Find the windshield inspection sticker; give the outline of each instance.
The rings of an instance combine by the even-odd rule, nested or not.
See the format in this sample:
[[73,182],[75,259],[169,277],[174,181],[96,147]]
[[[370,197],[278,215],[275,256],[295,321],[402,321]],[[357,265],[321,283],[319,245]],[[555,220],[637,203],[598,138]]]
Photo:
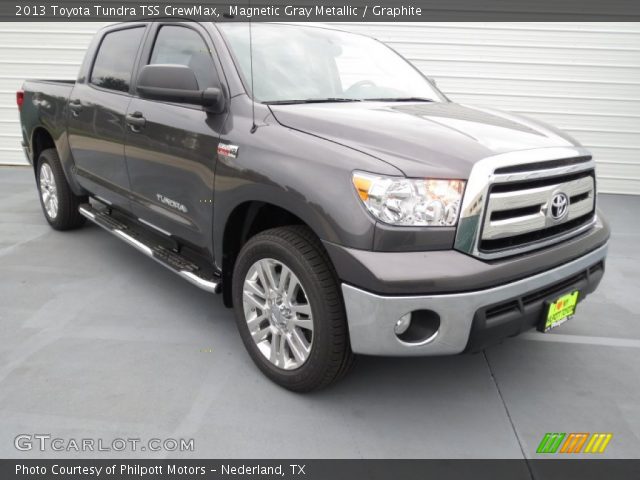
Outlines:
[[237,145],[233,145],[229,144],[219,143],[217,150],[218,155],[221,155],[230,158],[237,158],[237,155],[239,147]]

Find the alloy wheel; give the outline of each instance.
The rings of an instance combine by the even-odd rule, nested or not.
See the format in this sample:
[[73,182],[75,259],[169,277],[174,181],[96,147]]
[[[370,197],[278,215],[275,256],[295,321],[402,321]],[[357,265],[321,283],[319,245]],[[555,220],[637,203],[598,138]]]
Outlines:
[[302,366],[309,357],[312,348],[314,326],[311,306],[300,280],[283,262],[268,258],[264,258],[254,263],[249,269],[245,278],[243,289],[243,305],[245,318],[251,335],[260,352],[275,366],[285,370],[293,370]]
[[48,163],[43,163],[40,170],[40,190],[43,203],[46,212],[49,218],[53,220],[58,216],[58,197],[57,188],[52,170]]

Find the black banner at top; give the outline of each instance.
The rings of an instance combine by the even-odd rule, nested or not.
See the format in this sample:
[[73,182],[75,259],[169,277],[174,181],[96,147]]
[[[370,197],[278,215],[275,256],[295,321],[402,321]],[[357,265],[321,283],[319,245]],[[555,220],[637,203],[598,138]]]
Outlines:
[[174,17],[188,18],[194,20],[223,22],[227,21],[344,22],[398,22],[487,21],[583,21],[595,22],[616,21],[640,21],[640,2],[636,0],[516,0],[359,0],[346,1],[280,0],[233,1],[165,0],[153,1],[131,0],[58,0],[17,0],[13,2],[0,2],[0,21],[120,21]]

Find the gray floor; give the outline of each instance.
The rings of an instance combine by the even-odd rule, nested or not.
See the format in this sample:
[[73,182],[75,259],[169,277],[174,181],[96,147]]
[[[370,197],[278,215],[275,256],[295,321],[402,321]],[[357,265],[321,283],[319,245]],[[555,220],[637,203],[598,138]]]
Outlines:
[[[47,433],[60,438],[195,438],[195,453],[153,453],[149,457],[204,457],[465,458],[507,458],[536,457],[535,449],[545,432],[611,432],[615,435],[605,454],[607,458],[640,457],[640,214],[640,197],[602,196],[600,202],[614,229],[606,275],[600,290],[581,305],[577,317],[551,335],[527,334],[481,354],[442,358],[398,359],[362,358],[350,376],[332,389],[301,397],[270,384],[253,366],[238,337],[231,312],[223,307],[220,298],[201,292],[98,228],[92,226],[62,234],[49,229],[40,210],[30,169],[1,168],[0,181],[0,457],[78,457],[76,453],[17,452],[12,442],[20,433]],[[88,453],[102,458],[135,456],[141,453]]]

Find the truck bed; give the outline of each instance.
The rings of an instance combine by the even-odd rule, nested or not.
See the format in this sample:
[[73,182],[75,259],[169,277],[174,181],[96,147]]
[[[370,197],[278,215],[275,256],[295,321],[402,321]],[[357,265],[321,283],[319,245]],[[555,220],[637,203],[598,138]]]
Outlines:
[[[41,79],[27,79],[23,84],[22,89],[24,92],[26,100],[28,96],[34,96],[38,97],[44,95],[53,95],[58,97],[62,96],[66,100],[69,96],[76,82],[75,80]],[[26,101],[24,105],[27,106]]]
[[61,84],[74,86],[77,80],[69,79],[26,79],[24,83],[37,84]]
[[33,143],[34,133],[38,127],[44,127],[52,136],[64,142],[66,134],[66,123],[67,103],[75,84],[75,80],[61,79],[29,79],[24,82],[22,89],[24,97],[20,114],[22,126],[23,142],[28,162],[33,163],[32,153],[30,147]]

